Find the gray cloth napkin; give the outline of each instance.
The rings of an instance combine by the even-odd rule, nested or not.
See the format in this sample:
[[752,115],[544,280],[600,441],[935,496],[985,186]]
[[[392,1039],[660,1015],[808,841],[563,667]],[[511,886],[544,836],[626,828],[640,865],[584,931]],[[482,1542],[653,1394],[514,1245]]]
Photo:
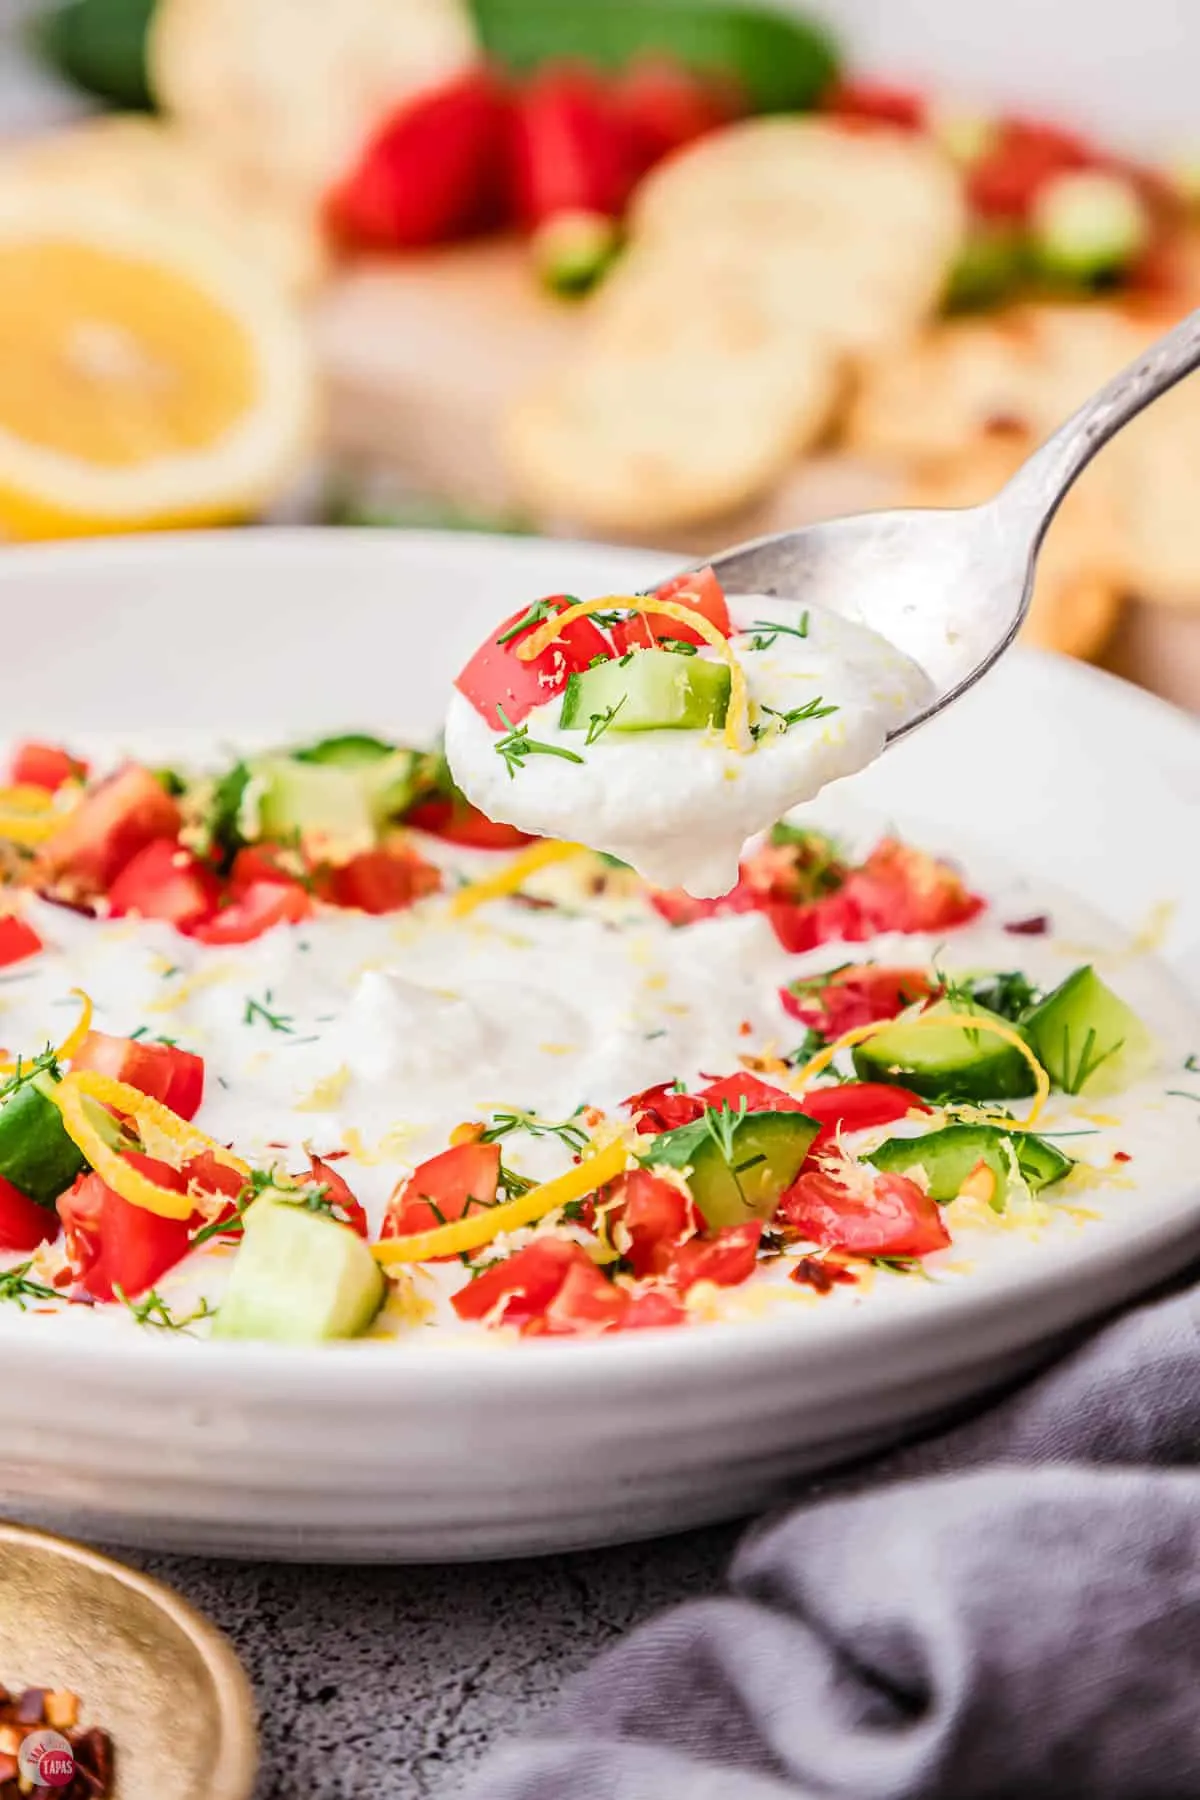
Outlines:
[[493,1752],[467,1790],[474,1800],[939,1800],[1195,1800],[1200,1790],[1200,1286],[1153,1300],[1114,1320],[1052,1368],[972,1421],[836,1484],[752,1531],[736,1555],[724,1594],[684,1605],[641,1628],[598,1660],[561,1701],[540,1735]]

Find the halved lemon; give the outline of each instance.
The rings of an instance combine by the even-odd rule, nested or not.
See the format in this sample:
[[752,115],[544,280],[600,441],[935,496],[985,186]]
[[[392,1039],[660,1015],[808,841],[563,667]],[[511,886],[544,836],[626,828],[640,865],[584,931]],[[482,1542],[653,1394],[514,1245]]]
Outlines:
[[272,281],[209,234],[73,195],[0,194],[0,535],[29,539],[223,522],[248,516],[278,496],[299,469],[311,442],[315,413],[315,369],[300,315]]

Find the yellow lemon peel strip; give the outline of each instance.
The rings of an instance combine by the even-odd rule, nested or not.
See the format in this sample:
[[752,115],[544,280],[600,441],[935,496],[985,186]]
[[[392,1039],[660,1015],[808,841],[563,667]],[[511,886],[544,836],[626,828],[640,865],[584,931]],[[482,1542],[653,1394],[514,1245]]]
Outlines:
[[433,1258],[478,1250],[499,1235],[532,1224],[550,1212],[595,1191],[624,1172],[628,1154],[625,1145],[617,1140],[557,1177],[508,1202],[430,1231],[383,1240],[371,1247],[373,1255],[384,1266],[425,1261]]
[[90,1100],[108,1106],[140,1123],[146,1122],[189,1158],[210,1152],[217,1161],[249,1180],[250,1168],[231,1152],[167,1108],[130,1085],[93,1071],[76,1071],[66,1076],[52,1093],[68,1133],[96,1173],[127,1202],[162,1217],[187,1220],[196,1209],[196,1196],[163,1188],[130,1165],[102,1136],[86,1103]]
[[[69,1062],[78,1052],[91,1027],[93,1015],[93,1001],[81,988],[71,988],[70,995],[81,1002],[80,1017],[66,1038],[54,1050],[55,1061]],[[18,1067],[17,1060],[0,1063],[0,1073],[11,1073]]]
[[744,673],[728,639],[701,611],[674,601],[657,600],[652,596],[628,595],[612,595],[573,604],[550,618],[515,649],[519,660],[530,661],[547,649],[568,625],[595,612],[627,607],[643,615],[654,614],[668,617],[691,627],[724,661],[730,672],[730,693],[724,728],[724,739],[728,748],[743,753],[750,748],[748,697]]
[[[803,1088],[812,1078],[826,1069],[840,1051],[858,1045],[900,1024],[935,1027],[954,1027],[990,1033],[1017,1049],[1029,1064],[1034,1075],[1036,1090],[1026,1125],[1030,1126],[1039,1116],[1050,1094],[1050,1078],[1031,1049],[1015,1030],[1005,1024],[968,1013],[923,1013],[909,1019],[881,1020],[849,1030],[815,1055],[798,1071],[789,1085],[796,1090]],[[1006,1128],[1016,1122],[1002,1121]]]
[[499,872],[462,888],[450,898],[448,910],[451,917],[462,918],[490,901],[519,891],[527,878],[543,868],[581,854],[582,847],[574,843],[549,840],[531,846],[519,854]]

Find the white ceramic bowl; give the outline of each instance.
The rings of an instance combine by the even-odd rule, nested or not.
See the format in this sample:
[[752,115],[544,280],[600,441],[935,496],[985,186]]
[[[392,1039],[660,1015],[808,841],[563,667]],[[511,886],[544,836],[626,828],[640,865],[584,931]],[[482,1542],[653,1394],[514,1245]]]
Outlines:
[[[1033,1262],[918,1292],[858,1314],[819,1307],[742,1325],[574,1343],[337,1346],[316,1350],[197,1343],[142,1334],[81,1349],[80,1336],[5,1309],[0,1329],[0,1507],[108,1541],[299,1558],[443,1559],[530,1553],[661,1533],[759,1507],[780,1497],[796,1474],[848,1457],[958,1405],[1041,1357],[1062,1333],[1177,1267],[1200,1246],[1198,1172],[1183,1167],[1172,1191],[1147,1196],[1117,1223],[1047,1242]],[[197,729],[286,735],[354,724],[415,736],[433,733],[453,669],[496,617],[542,591],[602,592],[655,578],[662,561],[641,553],[484,538],[264,532],[2,553],[0,560],[0,714],[6,734]],[[856,780],[856,796],[932,841],[967,837],[1031,873],[1077,891],[1131,931],[1164,898],[1177,902],[1164,950],[1184,978],[1200,986],[1200,734],[1182,715],[1110,678],[1054,658],[1015,653],[968,699]]]

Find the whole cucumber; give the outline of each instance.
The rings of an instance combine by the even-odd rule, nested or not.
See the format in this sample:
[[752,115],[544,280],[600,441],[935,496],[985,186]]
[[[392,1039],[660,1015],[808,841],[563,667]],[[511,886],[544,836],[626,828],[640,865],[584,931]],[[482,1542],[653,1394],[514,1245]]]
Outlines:
[[664,54],[691,68],[718,72],[738,79],[752,109],[765,113],[812,108],[838,74],[839,58],[828,33],[809,19],[757,5],[738,5],[735,0],[472,0],[480,37],[490,56],[517,73],[551,61],[576,58],[602,68],[618,69],[640,54]]
[[58,71],[79,86],[121,108],[143,110],[152,108],[154,103],[148,82],[145,53],[146,36],[156,0],[67,0],[42,17],[36,27],[36,39],[42,54]]

